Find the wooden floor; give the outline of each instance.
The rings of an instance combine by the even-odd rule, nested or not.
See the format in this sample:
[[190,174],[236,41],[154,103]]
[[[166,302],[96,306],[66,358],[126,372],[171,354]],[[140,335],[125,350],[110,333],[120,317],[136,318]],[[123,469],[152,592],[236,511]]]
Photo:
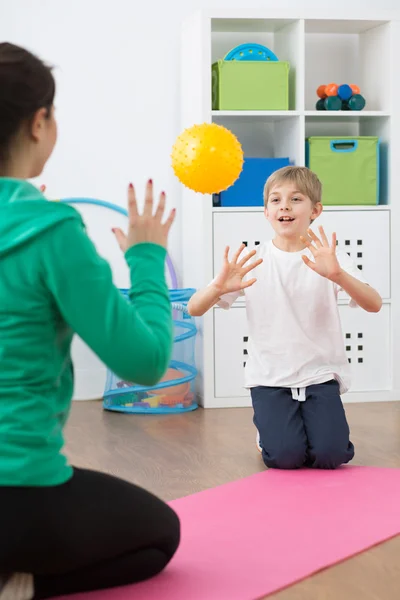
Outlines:
[[[240,478],[264,470],[264,466],[255,446],[255,434],[251,409],[223,409],[197,410],[192,413],[166,416],[152,415],[126,415],[104,412],[100,402],[75,402],[67,430],[67,452],[74,465],[105,471],[141,485],[167,501]],[[328,569],[283,591],[267,597],[271,600],[398,600],[400,596],[400,536],[341,564]],[[346,409],[357,456],[351,464],[400,468],[400,402],[391,403],[347,404]]]

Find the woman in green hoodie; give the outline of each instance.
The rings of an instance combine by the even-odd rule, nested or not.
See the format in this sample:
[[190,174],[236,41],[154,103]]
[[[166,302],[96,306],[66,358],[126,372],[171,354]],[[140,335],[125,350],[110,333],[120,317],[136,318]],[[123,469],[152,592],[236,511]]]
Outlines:
[[174,218],[174,210],[163,223],[165,195],[161,194],[158,206],[153,215],[153,190],[151,180],[147,185],[144,211],[139,215],[133,187],[128,190],[129,224],[127,236],[119,229],[115,233],[131,273],[130,303],[126,301],[114,286],[110,267],[97,253],[86,233],[80,214],[68,205],[48,201],[27,180],[40,174],[54,147],[57,135],[53,104],[55,84],[50,68],[28,51],[8,43],[0,43],[0,600],[40,600],[60,595],[130,584],[156,575],[167,565],[178,547],[180,536],[179,519],[168,505],[141,488],[105,474],[71,467],[63,453],[63,431],[70,409],[73,386],[73,370],[70,351],[74,333],[78,334],[109,368],[122,378],[152,386],[162,377],[169,363],[173,342],[171,308],[164,272],[168,234]]

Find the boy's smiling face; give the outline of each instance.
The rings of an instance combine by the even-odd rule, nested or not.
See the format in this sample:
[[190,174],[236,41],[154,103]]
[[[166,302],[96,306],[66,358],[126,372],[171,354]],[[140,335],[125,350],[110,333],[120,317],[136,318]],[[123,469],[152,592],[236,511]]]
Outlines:
[[265,209],[265,216],[271,224],[278,237],[296,240],[301,236],[306,234],[311,222],[321,214],[322,210],[322,203],[313,204],[309,197],[297,189],[296,185],[290,182],[278,183],[270,191]]

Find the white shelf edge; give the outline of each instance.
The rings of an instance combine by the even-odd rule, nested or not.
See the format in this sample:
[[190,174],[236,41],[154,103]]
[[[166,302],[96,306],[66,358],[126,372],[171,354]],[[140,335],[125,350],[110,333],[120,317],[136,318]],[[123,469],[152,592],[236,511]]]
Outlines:
[[359,10],[343,9],[336,11],[334,17],[330,16],[325,9],[319,9],[311,6],[308,10],[301,9],[300,11],[296,10],[276,8],[248,8],[244,9],[240,8],[204,8],[196,10],[206,18],[215,19],[231,19],[256,20],[261,19],[271,21],[278,19],[285,19],[295,21],[299,20],[322,21],[353,21],[357,22],[368,21],[381,21],[385,22],[400,19],[400,14],[398,10],[379,9],[369,10],[361,17]]
[[307,110],[303,113],[305,117],[340,118],[365,117],[389,117],[391,116],[390,112],[386,111],[327,111]]
[[297,110],[285,110],[281,111],[263,110],[256,110],[252,111],[242,110],[233,111],[215,110],[211,110],[211,117],[268,117],[272,118],[279,117],[298,117],[302,116],[307,117],[330,118],[337,119],[343,118],[347,119],[356,118],[378,117],[385,118],[390,117],[391,113],[387,111],[327,111],[307,110],[303,111]]
[[292,117],[296,117],[301,116],[301,111],[291,110],[276,111],[270,110],[256,110],[252,111],[240,110],[234,111],[212,110],[211,113],[212,116],[221,117],[285,117],[287,116]]
[[[337,205],[324,205],[324,212],[345,211],[390,211],[392,206],[388,205]],[[212,212],[220,213],[221,212],[258,212],[262,213],[265,207],[261,206],[228,206],[226,207],[212,207]]]

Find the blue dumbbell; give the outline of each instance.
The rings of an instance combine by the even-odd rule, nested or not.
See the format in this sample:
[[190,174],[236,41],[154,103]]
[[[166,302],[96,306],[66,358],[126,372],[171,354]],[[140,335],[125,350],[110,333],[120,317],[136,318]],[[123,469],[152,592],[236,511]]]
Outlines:
[[339,86],[337,94],[340,99],[344,101],[348,101],[351,97],[353,95],[353,91],[350,85],[344,84]]

